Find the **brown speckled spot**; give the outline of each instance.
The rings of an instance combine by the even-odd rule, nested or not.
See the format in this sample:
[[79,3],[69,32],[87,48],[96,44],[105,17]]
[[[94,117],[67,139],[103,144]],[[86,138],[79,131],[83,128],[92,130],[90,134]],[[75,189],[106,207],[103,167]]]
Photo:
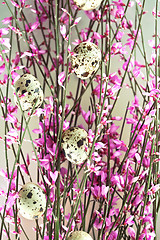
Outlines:
[[22,90],[22,95],[26,93],[27,91],[26,90]]
[[86,72],[80,75],[83,77],[88,77],[89,73],[90,72]]
[[26,82],[25,86],[28,87],[31,81],[32,80],[27,79],[29,80],[26,80]]
[[33,192],[30,192],[27,194],[27,198],[31,199],[33,194],[31,193]]
[[43,212],[43,208],[41,207],[39,211],[39,212]]
[[83,139],[82,139],[78,141],[77,144],[78,148],[80,148],[83,144]]
[[92,50],[92,47],[91,46],[87,46],[87,50],[90,51]]

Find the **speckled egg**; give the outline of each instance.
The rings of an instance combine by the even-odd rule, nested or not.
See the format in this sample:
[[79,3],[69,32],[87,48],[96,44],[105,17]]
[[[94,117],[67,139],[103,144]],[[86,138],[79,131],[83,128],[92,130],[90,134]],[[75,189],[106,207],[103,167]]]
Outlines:
[[17,201],[17,204],[19,212],[23,217],[30,220],[34,220],[39,218],[44,213],[46,206],[46,196],[42,188],[38,185],[34,183],[30,182],[29,182],[22,187],[19,192],[19,197]]
[[[26,111],[33,108],[35,104],[35,108],[36,108],[40,107],[43,101],[43,92],[39,81],[31,74],[23,74],[15,83],[15,90],[17,93],[18,94],[20,103],[23,111]],[[16,95],[15,96],[15,101],[18,106],[18,101]]]
[[83,231],[75,231],[73,232],[69,235],[68,240],[93,240],[91,236],[87,233]]
[[102,0],[73,0],[77,6],[81,9],[86,11],[95,9],[96,8],[101,4]]
[[92,76],[98,69],[100,65],[101,59],[101,52],[99,48],[94,43],[90,42],[82,42],[73,49],[73,54],[71,57],[71,62],[72,68],[75,73],[77,76],[78,77],[82,79],[86,79]]
[[61,144],[63,152],[66,158],[66,159],[75,164],[80,164],[84,162],[88,157],[89,153],[89,149],[88,136],[87,132],[85,130],[78,127],[71,127],[63,133],[62,137],[62,141]]

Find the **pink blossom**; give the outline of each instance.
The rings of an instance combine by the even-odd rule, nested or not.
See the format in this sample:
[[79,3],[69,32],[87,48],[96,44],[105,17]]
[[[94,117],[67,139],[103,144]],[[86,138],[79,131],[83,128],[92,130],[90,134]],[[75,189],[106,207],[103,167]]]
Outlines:
[[136,235],[134,228],[130,227],[128,227],[128,233],[131,238],[131,240],[135,240],[136,238],[135,239]]
[[107,194],[109,190],[109,186],[102,185],[101,189],[101,193],[105,200],[106,198],[107,200]]
[[94,114],[93,112],[91,116],[91,112],[89,110],[87,113],[83,110],[81,110],[82,115],[84,119],[88,125],[92,125],[96,118],[95,112]]
[[111,180],[112,186],[116,185],[118,187],[119,191],[123,191],[124,184],[124,180],[122,176],[115,174],[117,175],[112,175]]
[[102,37],[103,36],[96,32],[93,33],[93,38],[97,40],[101,39]]
[[9,26],[9,27],[12,31],[20,36],[22,36],[22,35],[21,31],[17,28],[10,25]]
[[[155,7],[152,12],[153,16],[156,17],[156,12]],[[157,12],[157,17],[160,17],[160,11]]]
[[56,181],[58,176],[58,171],[53,172],[55,173],[51,172],[50,171],[50,176],[52,180],[52,184],[55,184]]
[[157,185],[154,185],[149,189],[147,194],[150,195],[155,194],[160,188],[160,184],[155,184]]
[[2,74],[5,70],[5,63],[3,63],[0,67],[0,74]]
[[134,216],[130,215],[132,216],[130,216],[125,220],[124,225],[129,225],[130,226],[134,224],[134,220],[133,222]]
[[18,121],[18,119],[12,114],[7,114],[7,116],[5,120],[14,124],[17,125]]
[[[15,191],[16,187],[16,180],[17,174],[17,170],[15,170],[13,174],[13,176],[11,184],[10,191],[13,191],[11,190]],[[4,177],[5,179],[6,181],[7,179],[8,184],[10,182],[10,178],[12,174],[12,172],[9,173],[9,177],[8,178],[8,173],[6,172],[2,169],[0,169],[0,176]]]
[[61,25],[60,28],[60,32],[65,39],[66,37],[66,26],[65,25]]
[[6,136],[7,140],[7,142],[8,146],[12,145],[14,143],[18,143],[19,139],[19,137],[17,131],[15,129],[11,128],[9,132],[8,132]]
[[119,42],[121,40],[124,34],[124,32],[118,31],[117,36],[116,34],[116,38]]
[[4,38],[0,39],[1,44],[2,44],[9,49],[10,49],[11,45],[10,44],[10,39],[8,38]]
[[95,144],[95,150],[97,150],[101,149],[105,147],[105,144],[101,143],[103,142],[98,142],[96,143]]
[[10,192],[9,196],[8,196],[6,204],[7,208],[7,210],[12,207],[15,203],[16,199],[19,197],[18,193],[12,193]]
[[10,0],[14,7],[19,8],[20,8],[20,5],[15,2],[16,1]]
[[7,35],[9,32],[8,28],[1,28],[0,31],[0,39],[3,35]]
[[129,57],[127,60],[123,65],[123,69],[128,72],[130,72],[134,66],[134,59],[132,56],[131,60]]
[[143,196],[141,196],[137,195],[132,204],[132,205],[137,207],[143,200]]
[[73,24],[74,25],[76,25],[80,22],[81,18],[82,17],[77,17],[79,18],[76,18]]
[[20,169],[28,175],[29,175],[29,173],[28,169],[25,164],[17,164],[17,167],[18,165]]
[[64,88],[63,83],[65,80],[65,72],[64,71],[60,73],[58,77],[58,84],[62,87]]
[[118,235],[118,230],[114,231],[112,231],[108,237],[107,239],[110,240],[116,240]]
[[97,229],[101,229],[103,225],[103,219],[100,219],[96,218],[94,222],[94,227]]
[[11,24],[12,18],[13,17],[7,17],[2,20],[3,24]]
[[50,76],[50,72],[46,66],[44,66],[44,70],[47,78],[51,77]]
[[118,43],[114,43],[111,48],[111,54],[115,55],[118,54],[125,54],[126,52],[125,47],[123,47],[121,42],[116,42]]

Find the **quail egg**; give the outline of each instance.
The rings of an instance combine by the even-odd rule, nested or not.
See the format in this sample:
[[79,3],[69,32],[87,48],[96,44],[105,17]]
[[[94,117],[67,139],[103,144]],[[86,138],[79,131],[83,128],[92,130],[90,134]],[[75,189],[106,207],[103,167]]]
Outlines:
[[86,11],[95,9],[96,8],[101,4],[102,0],[73,0],[77,6],[81,9]]
[[87,136],[88,136],[87,132],[85,130],[78,127],[71,127],[64,132],[62,136],[62,143],[61,141],[62,150],[67,160],[75,164],[80,164],[84,162],[88,157],[89,153],[89,145]]
[[73,49],[73,53],[71,57],[71,62],[72,68],[77,76],[78,77],[82,79],[86,79],[92,76],[98,69],[100,65],[101,59],[101,52],[99,48],[94,43],[90,42],[82,42],[79,44]]
[[30,182],[29,182],[22,187],[19,192],[19,197],[17,203],[18,209],[20,214],[25,218],[30,220],[34,220],[39,218],[44,213],[46,206],[46,196],[42,188],[38,185],[34,183]]
[[[15,90],[17,93],[18,94],[20,103],[23,111],[26,111],[30,109],[33,109],[33,107],[37,108],[40,107],[43,101],[43,92],[40,83],[37,79],[36,77],[35,77],[31,74],[23,74],[15,83]],[[16,105],[18,105],[18,101],[16,96],[15,94],[15,99]]]
[[69,235],[68,240],[93,240],[91,236],[87,233],[83,231],[75,231],[73,232]]

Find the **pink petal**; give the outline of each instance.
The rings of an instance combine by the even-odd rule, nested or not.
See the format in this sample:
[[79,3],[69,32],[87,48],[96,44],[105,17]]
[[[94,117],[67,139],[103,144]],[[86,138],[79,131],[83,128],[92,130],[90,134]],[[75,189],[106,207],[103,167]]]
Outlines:
[[135,231],[132,227],[128,227],[128,233],[132,240],[135,240],[135,234],[136,236]]
[[56,182],[58,175],[58,171],[53,172],[55,173],[51,172],[50,171],[50,176],[52,179],[54,184]]
[[15,1],[11,0],[10,0],[14,7],[19,8],[20,8],[20,4],[19,6]]
[[63,87],[63,83],[65,80],[65,72],[64,71],[60,73],[58,77],[58,84]]
[[50,187],[51,183],[47,177],[45,176],[47,175],[44,175],[44,179],[46,183],[47,183]]
[[50,74],[49,69],[45,66],[44,65],[44,70],[47,77],[48,79],[50,76]]
[[39,22],[34,22],[36,23],[33,23],[29,31],[30,32],[32,32],[37,29],[40,24]]
[[62,26],[60,26],[60,32],[64,38],[66,35],[66,26],[64,25]]
[[2,74],[5,70],[5,63],[3,63],[0,67],[0,74]]
[[81,17],[79,17],[74,21],[74,25],[78,24],[81,19]]

